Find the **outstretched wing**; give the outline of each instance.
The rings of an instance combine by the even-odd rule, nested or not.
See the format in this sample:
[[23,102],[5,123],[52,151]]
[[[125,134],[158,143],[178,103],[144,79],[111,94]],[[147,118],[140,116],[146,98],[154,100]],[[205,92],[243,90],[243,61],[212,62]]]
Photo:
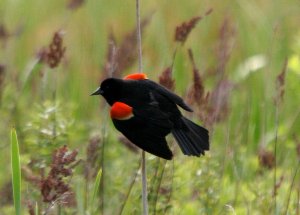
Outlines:
[[[116,119],[112,118],[114,124],[117,129],[122,133],[133,143],[142,149],[150,153],[160,157],[168,160],[172,159],[172,153],[169,148],[166,141],[165,137],[171,130],[173,126],[172,122],[169,120],[169,116],[161,111],[159,109],[155,104],[148,104],[143,106],[133,107],[132,110],[132,117],[121,119]],[[130,103],[126,102],[128,106],[132,107]]]

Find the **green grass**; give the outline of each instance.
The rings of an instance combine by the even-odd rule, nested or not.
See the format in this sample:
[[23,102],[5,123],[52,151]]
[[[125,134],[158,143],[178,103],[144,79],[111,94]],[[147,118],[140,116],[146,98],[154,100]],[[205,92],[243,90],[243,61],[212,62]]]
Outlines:
[[96,209],[99,207],[95,204],[95,200],[97,195],[99,191],[99,187],[101,179],[102,172],[102,168],[101,170],[100,168],[95,179],[93,190],[92,194],[93,192],[91,203],[92,210],[93,212],[95,208]]
[[21,170],[20,161],[19,146],[18,141],[17,134],[15,129],[12,129],[11,132],[11,161],[12,177],[13,197],[14,201],[15,213],[16,215],[20,215],[21,213]]
[[[176,93],[184,97],[192,82],[192,66],[187,53],[188,47],[193,50],[195,62],[204,80],[205,91],[211,93],[222,77],[230,82],[232,87],[227,100],[228,110],[225,115],[210,131],[211,149],[204,157],[197,158],[184,156],[176,144],[171,144],[175,155],[173,161],[166,164],[147,154],[147,165],[150,211],[158,214],[285,214],[299,214],[299,173],[298,168],[300,135],[299,87],[300,57],[299,0],[277,1],[266,0],[210,1],[158,0],[141,2],[141,14],[145,16],[154,12],[150,24],[143,30],[143,65],[148,77],[156,81],[161,72],[172,63],[173,52],[178,45],[174,66],[174,76],[176,83]],[[109,33],[114,32],[117,44],[135,27],[135,1],[112,0],[108,1],[89,0],[75,11],[66,10],[66,1],[41,1],[37,0],[23,1],[0,1],[0,22],[10,34],[18,33],[4,41],[0,35],[0,65],[5,65],[4,76],[0,76],[0,156],[2,160],[0,167],[0,214],[14,214],[14,205],[11,186],[11,167],[9,163],[11,151],[9,134],[11,125],[15,126],[18,134],[21,165],[32,172],[22,173],[20,209],[21,214],[28,213],[27,201],[31,202],[41,215],[50,204],[43,202],[38,185],[32,181],[32,177],[40,177],[49,171],[53,150],[65,144],[71,150],[78,149],[77,160],[82,160],[73,170],[73,176],[67,181],[76,197],[76,204],[69,206],[55,204],[51,212],[55,214],[82,214],[95,207],[95,213],[118,214],[124,204],[123,214],[141,214],[141,181],[139,173],[135,180],[136,171],[139,165],[140,154],[133,153],[118,141],[119,135],[108,118],[108,112],[102,99],[88,96],[98,85],[106,60]],[[48,47],[54,32],[60,29],[64,30],[65,57],[59,67],[52,69],[36,62],[36,53],[43,47]],[[213,8],[212,14],[200,21],[183,46],[174,43],[174,31],[176,26],[194,16],[204,14],[209,8]],[[259,154],[261,147],[272,153],[277,138],[276,172],[277,192],[275,213],[273,192],[274,188],[274,168],[269,169],[259,163]],[[277,94],[276,77],[281,72],[285,58],[289,59],[284,87],[284,97],[277,108],[273,99]],[[225,42],[230,54],[222,76],[216,71],[222,60],[221,51],[226,51],[222,43],[221,29],[227,19],[227,32],[233,32]],[[87,155],[87,147],[95,135],[101,139],[95,150],[95,158]],[[196,114],[190,115],[182,113],[200,124],[204,123]],[[123,75],[137,71],[137,62],[131,67],[125,70]],[[103,170],[101,180],[96,176],[99,169]],[[260,66],[249,68],[249,62]],[[278,111],[278,124],[276,118],[276,107]],[[167,142],[174,142],[171,136]],[[93,186],[99,183],[99,189]]]

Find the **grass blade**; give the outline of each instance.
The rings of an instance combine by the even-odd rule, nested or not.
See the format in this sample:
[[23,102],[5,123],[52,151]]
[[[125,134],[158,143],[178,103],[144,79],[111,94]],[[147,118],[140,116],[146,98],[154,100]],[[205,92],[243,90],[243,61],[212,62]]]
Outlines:
[[39,213],[38,203],[36,201],[35,208],[35,215],[38,215]]
[[16,130],[13,128],[11,131],[11,159],[12,177],[13,193],[14,205],[15,209],[15,213],[16,215],[20,215],[21,213],[21,175],[20,162],[19,147]]
[[98,192],[101,178],[102,173],[102,169],[99,169],[99,170],[96,177],[95,183],[93,189],[93,193],[91,205],[92,207],[92,212],[95,207],[94,206],[95,199]]

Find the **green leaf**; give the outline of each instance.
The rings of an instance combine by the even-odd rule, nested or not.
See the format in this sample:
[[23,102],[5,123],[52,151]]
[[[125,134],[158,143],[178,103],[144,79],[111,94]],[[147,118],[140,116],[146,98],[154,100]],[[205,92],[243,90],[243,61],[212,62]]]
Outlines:
[[15,213],[16,215],[20,215],[21,213],[21,175],[20,162],[19,147],[16,130],[13,128],[11,131],[11,151],[12,177],[13,193],[14,205],[15,209]]

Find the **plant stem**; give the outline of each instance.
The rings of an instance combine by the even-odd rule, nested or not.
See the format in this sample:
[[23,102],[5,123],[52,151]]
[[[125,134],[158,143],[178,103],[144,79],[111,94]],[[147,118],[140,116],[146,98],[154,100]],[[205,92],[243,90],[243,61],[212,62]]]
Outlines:
[[141,166],[141,161],[140,159],[139,164],[137,170],[136,170],[132,180],[130,184],[129,188],[126,194],[125,199],[121,206],[118,214],[121,215],[122,215],[124,209],[127,202],[129,198],[129,196],[136,181],[137,175],[138,177],[139,170]]
[[158,180],[158,186],[157,186],[155,198],[154,203],[154,215],[156,215],[157,202],[158,202],[159,191],[162,183],[163,178],[166,165],[166,160],[162,168],[162,170],[160,176]]
[[274,188],[273,194],[274,198],[274,214],[276,214],[277,208],[277,197],[276,199],[277,193],[277,185],[276,181],[277,175],[277,150],[278,132],[278,121],[279,115],[278,111],[279,107],[277,106],[279,106],[278,102],[276,102],[275,117],[275,134],[274,151],[274,158],[275,156],[274,165],[274,174],[273,178]]
[[142,72],[142,44],[141,33],[141,29],[140,12],[140,1],[138,0],[136,0],[136,18],[137,22],[136,23],[137,35],[138,51],[138,71],[141,72]]
[[105,153],[105,147],[107,139],[106,136],[107,116],[105,119],[105,122],[103,126],[101,131],[102,135],[102,143],[101,160],[101,165],[102,173],[100,183],[100,210],[102,215],[103,215],[105,211],[104,208],[105,194],[104,196],[105,186],[105,175],[106,171],[105,164],[105,157],[104,159]]
[[169,195],[168,195],[166,203],[165,202],[166,207],[164,209],[164,213],[162,214],[167,214],[168,208],[169,210],[168,204],[169,206],[172,196],[173,190],[174,174],[175,169],[174,160],[172,162],[172,173],[170,189]]
[[295,182],[296,178],[300,165],[300,161],[298,161],[298,165],[297,163],[296,169],[293,176],[290,187],[287,200],[285,211],[283,214],[288,214],[288,210],[291,196]]
[[20,160],[19,145],[16,131],[13,127],[13,129],[11,129],[11,162],[12,180],[13,196],[15,212],[15,215],[21,215],[21,175]]
[[[137,34],[138,52],[138,71],[141,72],[142,72],[142,49],[141,34],[140,7],[140,1],[138,0],[136,0],[136,17],[137,23],[136,21]],[[145,151],[142,151],[142,195],[143,211],[143,215],[148,215],[148,209],[147,190],[147,185],[146,166]]]
[[142,151],[142,193],[143,209],[143,215],[148,215],[148,207],[147,190],[147,186],[146,169],[146,164],[145,155],[145,151]]

